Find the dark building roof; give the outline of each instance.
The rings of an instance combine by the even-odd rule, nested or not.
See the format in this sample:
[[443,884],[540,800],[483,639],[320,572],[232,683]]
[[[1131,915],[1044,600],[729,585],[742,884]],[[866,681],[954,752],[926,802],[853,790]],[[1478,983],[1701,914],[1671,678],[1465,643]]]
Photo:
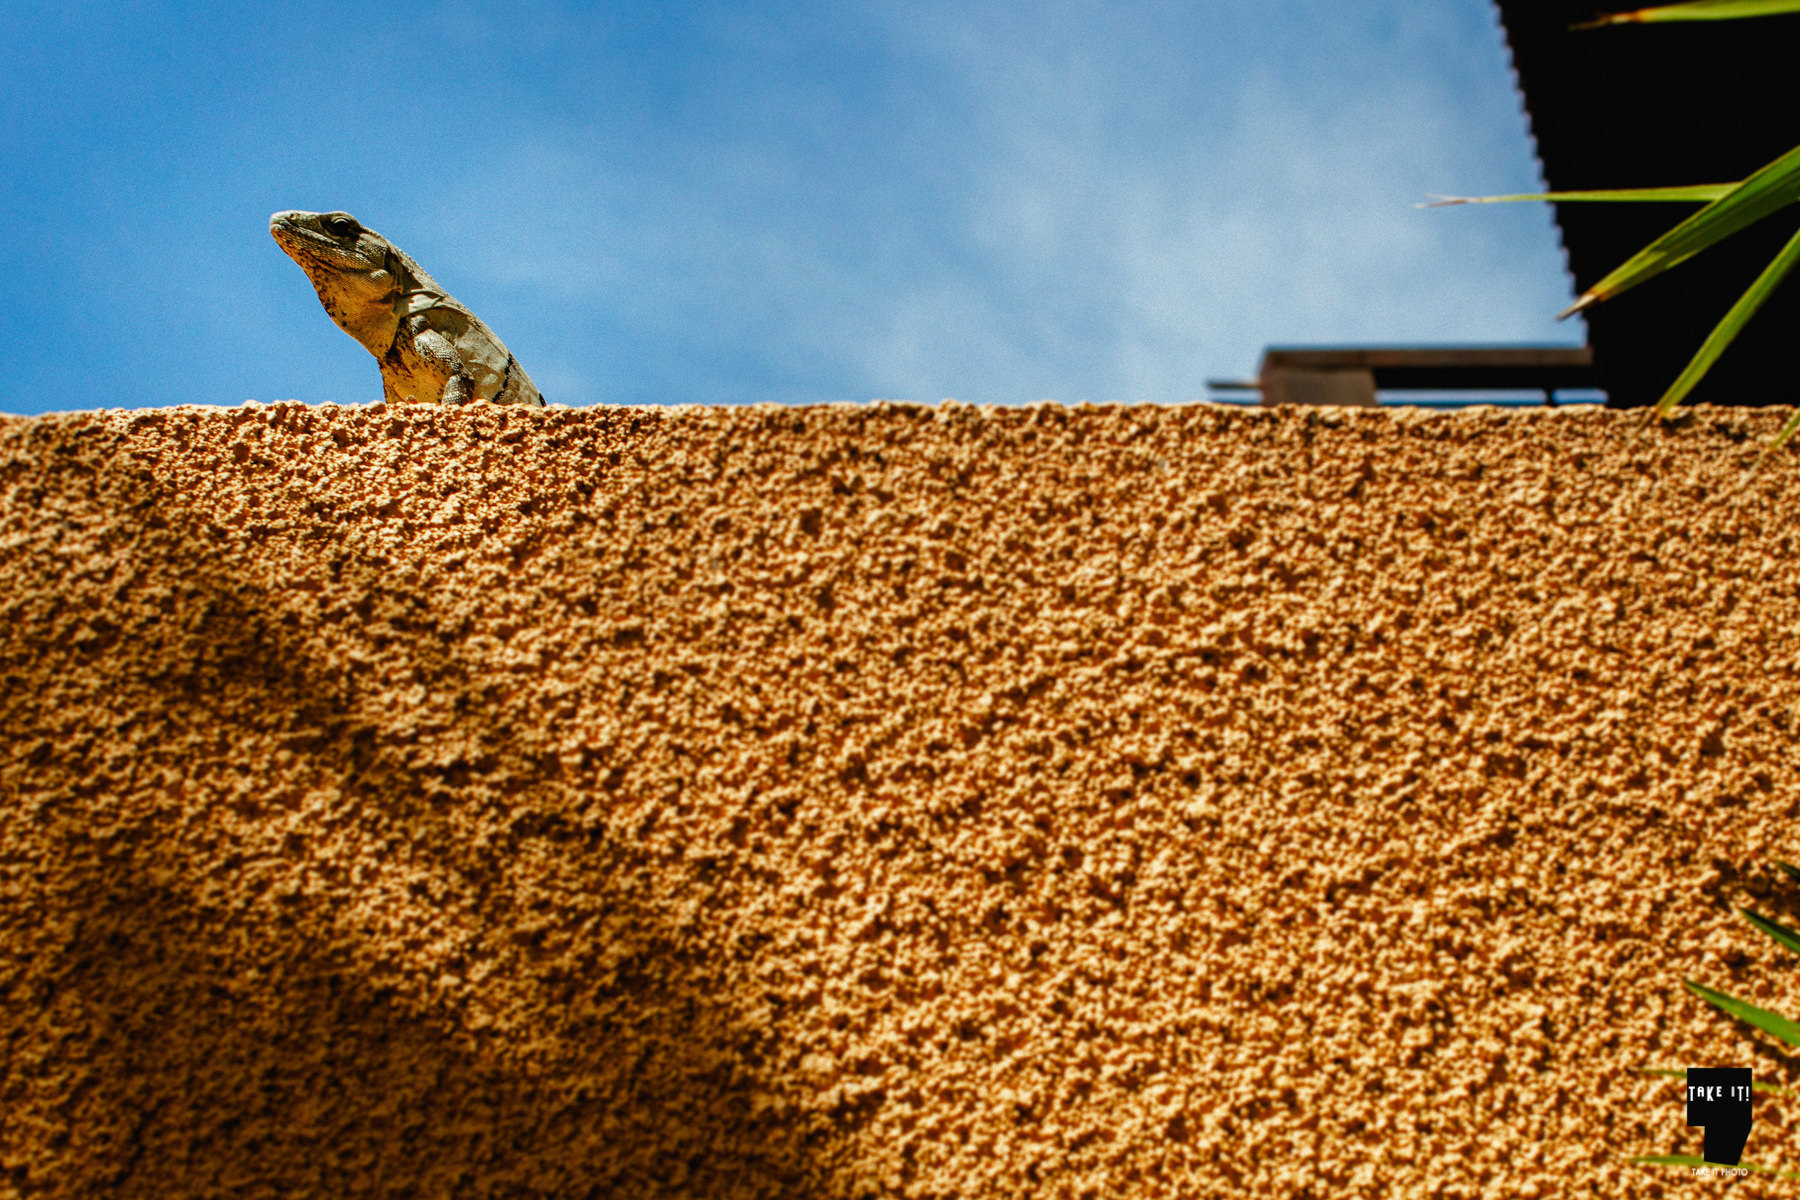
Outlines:
[[[1602,12],[1642,7],[1647,0],[1497,0],[1545,176],[1551,191],[1738,181],[1800,142],[1794,81],[1800,57],[1800,15],[1729,21],[1623,25],[1571,32],[1569,26]],[[1787,210],[1616,298],[1586,310],[1598,381],[1616,405],[1652,404],[1670,384],[1724,313],[1800,225],[1799,210]],[[1800,340],[1800,275],[1789,277],[1690,396],[1691,402],[1722,404],[1800,403],[1794,351]],[[1584,290],[1695,209],[1691,204],[1557,204],[1561,237],[1579,290]]]

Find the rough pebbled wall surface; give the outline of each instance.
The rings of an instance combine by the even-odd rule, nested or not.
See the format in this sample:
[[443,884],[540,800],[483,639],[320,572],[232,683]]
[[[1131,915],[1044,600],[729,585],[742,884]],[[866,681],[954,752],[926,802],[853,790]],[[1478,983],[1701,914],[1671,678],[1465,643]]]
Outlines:
[[[0,422],[0,1197],[1407,1197],[1689,1195],[1688,1172],[1627,1165],[1631,1154],[1699,1153],[1675,1084],[1631,1067],[1753,1064],[1763,1079],[1793,1083],[1789,1064],[1679,989],[1684,977],[1800,1013],[1791,961],[1731,908],[1800,915],[1769,859],[1799,857],[1800,459],[1781,454],[1738,487],[1783,411],[1707,411],[1663,432],[1607,411],[1461,414],[1125,408],[390,409],[286,406],[92,413]],[[1748,1161],[1800,1162],[1785,1102],[1759,1098]]]

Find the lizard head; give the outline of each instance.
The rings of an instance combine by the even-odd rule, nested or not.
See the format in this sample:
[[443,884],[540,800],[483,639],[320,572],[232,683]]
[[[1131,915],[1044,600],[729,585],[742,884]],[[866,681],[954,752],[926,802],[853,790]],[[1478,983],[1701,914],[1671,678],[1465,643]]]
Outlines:
[[398,326],[401,284],[397,276],[394,248],[376,232],[366,228],[348,213],[289,211],[272,214],[269,231],[281,247],[308,274],[324,307],[336,323],[379,357],[391,344]]

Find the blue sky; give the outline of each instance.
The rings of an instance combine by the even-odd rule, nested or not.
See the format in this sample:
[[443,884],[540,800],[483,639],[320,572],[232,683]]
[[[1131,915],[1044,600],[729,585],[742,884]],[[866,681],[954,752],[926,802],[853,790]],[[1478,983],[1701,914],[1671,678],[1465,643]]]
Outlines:
[[1582,341],[1580,322],[1552,322],[1573,293],[1545,205],[1416,210],[1425,193],[1536,190],[1540,181],[1493,8],[1483,0],[1229,0],[1056,2],[793,0],[753,3],[420,3],[267,5],[69,1],[55,6],[7,2],[0,88],[7,220],[0,223],[2,412],[276,400],[367,402],[381,393],[375,361],[328,320],[306,279],[266,233],[275,209],[345,209],[395,241],[499,333],[551,401],[574,404],[869,401],[1186,401],[1205,398],[1205,379],[1251,375],[1264,344]]

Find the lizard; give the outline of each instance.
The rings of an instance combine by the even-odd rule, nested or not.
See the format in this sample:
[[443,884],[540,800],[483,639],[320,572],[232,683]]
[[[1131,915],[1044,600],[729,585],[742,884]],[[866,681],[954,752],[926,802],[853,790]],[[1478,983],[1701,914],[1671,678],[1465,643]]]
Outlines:
[[374,355],[379,362],[385,401],[465,404],[474,401],[542,406],[546,401],[498,337],[468,308],[453,298],[404,252],[345,212],[283,211],[270,216],[270,232],[282,249],[306,272],[333,321]]

